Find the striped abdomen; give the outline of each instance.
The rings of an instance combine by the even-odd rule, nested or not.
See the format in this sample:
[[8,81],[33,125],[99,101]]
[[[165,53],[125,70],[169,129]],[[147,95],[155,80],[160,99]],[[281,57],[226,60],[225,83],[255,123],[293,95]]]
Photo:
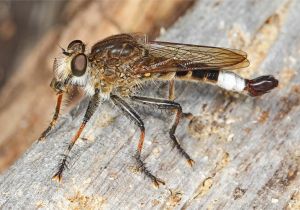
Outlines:
[[268,75],[259,77],[251,80],[245,79],[231,71],[215,70],[195,70],[191,71],[180,71],[176,72],[176,79],[185,80],[198,81],[202,81],[212,83],[217,85],[227,90],[234,91],[238,92],[247,91],[249,95],[254,96],[258,96],[263,94],[278,86],[278,81],[272,76]]
[[197,80],[206,81],[210,82],[215,83],[218,81],[219,72],[221,71],[217,70],[195,70],[193,71],[180,71],[176,72],[176,78],[186,80]]

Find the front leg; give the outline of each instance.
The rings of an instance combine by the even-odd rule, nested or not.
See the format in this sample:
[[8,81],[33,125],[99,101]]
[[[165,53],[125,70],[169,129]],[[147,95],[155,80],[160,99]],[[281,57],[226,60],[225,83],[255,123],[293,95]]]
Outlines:
[[63,158],[59,166],[58,170],[55,174],[52,179],[54,180],[61,181],[62,177],[62,174],[67,165],[67,161],[70,152],[83,130],[86,124],[90,119],[96,110],[99,104],[99,90],[97,89],[96,88],[95,93],[90,101],[82,122],[80,127],[76,133],[73,137],[66,150],[63,155]]
[[38,141],[40,141],[44,139],[47,135],[53,128],[56,124],[57,120],[58,119],[61,108],[62,100],[63,96],[63,92],[59,92],[58,94],[57,101],[56,105],[55,112],[51,121],[49,125],[43,132],[38,139]]

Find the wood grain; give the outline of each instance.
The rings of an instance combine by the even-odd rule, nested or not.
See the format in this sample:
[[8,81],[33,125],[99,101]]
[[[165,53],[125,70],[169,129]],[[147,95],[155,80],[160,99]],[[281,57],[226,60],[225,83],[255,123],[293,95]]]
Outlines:
[[[171,145],[167,133],[170,119],[167,113],[161,113],[151,109],[138,109],[143,115],[146,127],[146,138],[143,156],[149,167],[155,174],[166,181],[166,185],[157,189],[153,188],[149,180],[137,171],[133,156],[139,135],[138,129],[108,103],[103,104],[90,122],[83,135],[87,140],[80,140],[75,148],[70,164],[70,170],[66,171],[62,184],[52,183],[51,178],[56,168],[60,155],[81,121],[88,100],[83,100],[74,110],[63,116],[54,132],[43,143],[34,143],[28,151],[0,179],[0,206],[4,209],[10,208],[79,209],[246,209],[299,209],[300,197],[299,188],[300,142],[299,138],[300,78],[296,71],[300,68],[299,56],[300,52],[300,28],[299,19],[300,2],[295,0],[255,1],[221,1],[201,0],[163,36],[159,40],[228,47],[236,47],[248,52],[252,66],[239,72],[243,75],[249,77],[272,73],[280,80],[280,87],[261,98],[253,98],[223,91],[216,87],[202,84],[177,83],[176,101],[182,104],[184,111],[193,113],[194,119],[183,119],[177,131],[177,135],[183,146],[197,162],[193,168],[188,167],[185,161]],[[150,84],[140,94],[163,97],[168,93],[164,84]]]

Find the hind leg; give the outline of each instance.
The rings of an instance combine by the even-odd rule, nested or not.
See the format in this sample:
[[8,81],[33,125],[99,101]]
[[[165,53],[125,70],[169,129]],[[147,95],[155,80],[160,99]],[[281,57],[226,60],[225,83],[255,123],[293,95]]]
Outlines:
[[174,145],[183,157],[185,157],[188,162],[191,166],[195,163],[192,159],[185,151],[181,146],[176,137],[175,134],[176,129],[179,123],[180,118],[181,118],[183,113],[180,104],[177,103],[169,100],[160,99],[152,98],[137,96],[133,96],[130,98],[134,101],[147,105],[153,105],[159,108],[160,109],[166,109],[175,110],[176,112],[175,119],[169,131],[169,135]]

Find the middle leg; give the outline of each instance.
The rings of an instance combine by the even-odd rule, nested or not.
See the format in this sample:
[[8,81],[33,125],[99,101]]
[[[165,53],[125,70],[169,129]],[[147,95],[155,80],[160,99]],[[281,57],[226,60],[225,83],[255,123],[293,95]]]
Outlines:
[[165,185],[164,181],[161,180],[154,175],[147,169],[145,164],[142,160],[141,158],[141,154],[145,136],[145,129],[144,124],[140,117],[135,110],[132,109],[123,99],[116,95],[111,95],[111,99],[116,106],[120,108],[127,117],[134,121],[137,126],[139,127],[141,132],[136,155],[135,157],[140,168],[143,173],[151,179],[156,187],[158,187],[160,183],[161,184]]

